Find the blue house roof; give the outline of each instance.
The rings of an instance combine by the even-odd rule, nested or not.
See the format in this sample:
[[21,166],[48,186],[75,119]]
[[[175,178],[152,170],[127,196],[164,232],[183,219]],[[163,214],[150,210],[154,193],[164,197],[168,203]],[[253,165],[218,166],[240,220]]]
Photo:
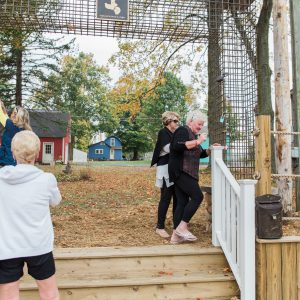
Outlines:
[[[96,145],[104,145],[104,144],[108,146],[109,148],[113,147],[116,148],[121,147],[122,149],[122,144],[120,139],[117,137],[113,135],[112,135],[108,137],[103,141],[102,141],[89,145],[88,148],[89,148]],[[116,143],[115,145],[111,145],[111,142],[110,142],[112,138],[113,138],[119,142],[119,143]],[[117,144],[119,145],[118,147]]]

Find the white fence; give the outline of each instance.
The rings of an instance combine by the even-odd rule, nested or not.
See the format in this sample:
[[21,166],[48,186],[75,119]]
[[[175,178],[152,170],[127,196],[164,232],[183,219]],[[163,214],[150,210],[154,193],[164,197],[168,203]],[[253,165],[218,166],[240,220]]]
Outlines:
[[222,151],[224,147],[219,146],[217,147],[212,147],[212,158],[211,162],[212,168],[212,241],[214,246],[221,246],[233,273],[239,286],[241,294],[241,300],[255,300],[255,188],[256,180],[240,180],[237,182],[223,161],[222,156]]
[[76,163],[86,163],[87,161],[87,153],[80,150],[74,148],[73,151],[73,162]]

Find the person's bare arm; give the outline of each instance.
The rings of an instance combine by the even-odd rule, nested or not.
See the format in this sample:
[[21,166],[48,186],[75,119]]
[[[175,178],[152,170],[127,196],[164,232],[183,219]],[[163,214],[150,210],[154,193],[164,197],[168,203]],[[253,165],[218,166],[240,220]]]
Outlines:
[[4,105],[2,101],[0,99],[0,122],[3,126],[4,128],[6,124],[6,120],[8,119],[8,116]]

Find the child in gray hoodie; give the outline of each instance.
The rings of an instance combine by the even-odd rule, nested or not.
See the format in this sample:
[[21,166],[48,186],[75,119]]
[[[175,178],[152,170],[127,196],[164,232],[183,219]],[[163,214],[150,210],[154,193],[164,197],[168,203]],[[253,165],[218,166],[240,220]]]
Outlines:
[[55,266],[52,252],[53,248],[54,236],[52,223],[50,213],[49,205],[57,205],[61,200],[61,196],[58,188],[56,179],[52,173],[46,173],[34,166],[35,159],[37,158],[40,150],[40,139],[31,131],[25,130],[16,134],[12,141],[12,152],[17,162],[17,166],[6,166],[0,169],[0,299],[19,299],[19,280],[23,275],[23,267],[25,263],[27,264],[28,272],[36,281],[39,289],[40,299],[59,300],[59,295],[55,277]]

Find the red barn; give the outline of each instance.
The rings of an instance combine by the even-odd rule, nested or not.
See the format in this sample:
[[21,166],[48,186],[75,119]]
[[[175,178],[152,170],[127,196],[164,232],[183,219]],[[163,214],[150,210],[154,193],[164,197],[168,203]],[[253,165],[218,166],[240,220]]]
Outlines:
[[57,111],[48,111],[33,110],[29,111],[30,117],[30,123],[33,130],[38,136],[41,142],[41,148],[37,162],[47,164],[51,164],[57,161],[61,161],[66,164],[68,160],[69,146],[71,140],[70,133],[71,120],[70,113],[61,112]]

